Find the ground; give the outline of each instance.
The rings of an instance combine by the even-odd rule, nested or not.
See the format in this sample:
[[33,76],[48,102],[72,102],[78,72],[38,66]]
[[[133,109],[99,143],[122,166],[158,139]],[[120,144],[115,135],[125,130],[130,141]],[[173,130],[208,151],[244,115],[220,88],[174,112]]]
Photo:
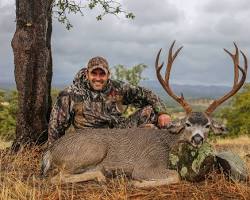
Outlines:
[[[128,180],[125,178],[110,179],[107,184],[99,184],[93,181],[83,183],[62,185],[59,183],[56,185],[51,184],[48,180],[40,178],[40,166],[41,150],[38,148],[34,148],[30,150],[25,150],[21,153],[14,155],[9,154],[3,150],[0,153],[0,199],[6,200],[11,199],[18,199],[22,200],[33,199],[51,199],[55,200],[60,199],[85,199],[89,200],[94,199],[115,199],[113,200],[122,199],[187,199],[250,199],[250,182],[244,183],[235,183],[228,181],[223,175],[214,172],[207,177],[206,180],[198,183],[192,183],[183,181],[179,184],[174,184],[169,186],[165,186],[148,189],[138,189],[134,188],[128,184]],[[250,167],[250,161],[248,156],[250,153],[250,138],[244,137],[234,139],[225,139],[212,142],[214,146],[217,150],[228,149],[235,151],[247,162],[249,169]]]

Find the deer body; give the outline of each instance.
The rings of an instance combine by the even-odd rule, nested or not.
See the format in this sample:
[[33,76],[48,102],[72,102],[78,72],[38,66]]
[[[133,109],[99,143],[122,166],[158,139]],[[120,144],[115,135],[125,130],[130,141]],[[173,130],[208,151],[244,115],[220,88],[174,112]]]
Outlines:
[[[169,171],[169,153],[172,145],[177,143],[181,135],[171,134],[166,130],[152,129],[87,129],[79,132],[79,133],[63,137],[56,141],[53,145],[45,154],[43,161],[44,169],[45,174],[52,164],[52,166],[63,167],[68,173],[72,174],[89,171],[98,171],[104,174],[112,174],[115,172],[122,172],[136,180],[153,180],[167,178]],[[178,174],[175,174],[176,182],[178,179]]]

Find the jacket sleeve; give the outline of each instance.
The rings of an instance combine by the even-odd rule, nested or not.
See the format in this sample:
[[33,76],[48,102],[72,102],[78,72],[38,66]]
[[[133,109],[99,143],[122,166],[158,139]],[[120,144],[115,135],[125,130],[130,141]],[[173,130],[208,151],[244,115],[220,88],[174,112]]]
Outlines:
[[168,114],[167,108],[166,107],[161,99],[155,94],[151,91],[145,88],[138,86],[134,86],[127,84],[126,83],[123,87],[123,90],[124,104],[131,104],[135,106],[140,108],[149,105],[151,105],[156,113],[159,114],[164,114],[162,113]]
[[60,92],[59,97],[58,95],[57,100],[52,109],[51,116],[50,114],[50,119],[48,127],[48,140],[49,144],[53,143],[56,140],[65,134],[65,130],[71,125],[72,113],[71,99],[70,95],[66,93],[63,91],[64,92]]

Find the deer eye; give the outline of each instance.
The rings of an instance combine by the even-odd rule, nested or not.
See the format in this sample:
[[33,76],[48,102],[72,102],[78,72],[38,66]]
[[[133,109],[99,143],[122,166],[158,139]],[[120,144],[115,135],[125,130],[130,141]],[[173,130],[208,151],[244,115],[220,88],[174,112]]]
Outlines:
[[187,122],[186,123],[186,127],[191,127],[191,124]]
[[210,128],[210,124],[208,124],[204,127],[206,128]]

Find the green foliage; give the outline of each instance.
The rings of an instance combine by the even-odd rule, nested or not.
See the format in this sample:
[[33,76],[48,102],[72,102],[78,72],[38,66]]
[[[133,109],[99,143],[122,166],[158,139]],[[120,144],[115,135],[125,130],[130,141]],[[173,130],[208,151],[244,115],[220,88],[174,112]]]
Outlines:
[[139,64],[129,68],[127,68],[122,65],[117,65],[113,67],[112,79],[123,81],[131,84],[132,85],[137,86],[141,80],[146,80],[146,78],[142,77],[142,73],[147,67],[147,65],[143,64]]
[[[3,102],[4,100],[4,94],[5,92],[4,91],[0,89],[0,102]],[[0,109],[2,105],[0,103]]]
[[16,118],[18,108],[17,105],[17,92],[16,90],[8,92],[0,91],[0,138],[5,140],[9,140],[14,139],[15,134]]
[[[0,90],[0,139],[5,140],[13,140],[15,136],[16,118],[17,113],[18,109],[18,103],[17,99],[18,95],[16,90],[10,91],[6,91]],[[58,89],[53,88],[51,91],[52,101],[52,103],[54,103],[59,93]]]
[[73,26],[70,22],[68,16],[68,14],[72,13],[74,14],[79,13],[83,16],[84,11],[82,10],[87,9],[93,10],[91,9],[99,8],[101,11],[96,18],[98,21],[103,19],[104,16],[108,14],[117,15],[123,13],[127,19],[134,19],[135,17],[133,13],[123,10],[121,5],[118,1],[112,0],[86,0],[85,2],[87,3],[83,3],[85,1],[66,0],[54,0],[53,7],[54,7],[53,12],[58,20],[60,22],[66,25],[66,27],[69,31]]
[[250,135],[250,83],[246,84],[242,91],[233,98],[229,106],[221,110],[221,117],[225,119],[226,119],[228,128],[231,136],[237,136],[242,134],[246,134]]
[[53,87],[51,91],[52,105],[54,105],[54,103],[55,103],[60,91],[59,89],[54,88]]

